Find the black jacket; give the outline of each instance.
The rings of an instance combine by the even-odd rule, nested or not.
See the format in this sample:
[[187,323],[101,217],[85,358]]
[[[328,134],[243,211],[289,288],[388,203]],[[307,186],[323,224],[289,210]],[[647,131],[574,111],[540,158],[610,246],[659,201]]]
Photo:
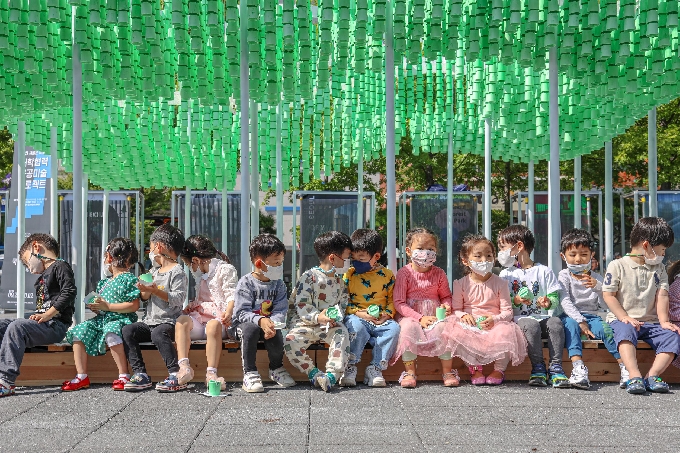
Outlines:
[[35,282],[36,298],[39,293],[40,286],[44,279],[45,289],[45,296],[44,305],[45,309],[53,307],[60,313],[52,319],[58,320],[68,326],[72,325],[77,291],[73,270],[67,262],[61,260],[57,260],[48,268],[42,274]]

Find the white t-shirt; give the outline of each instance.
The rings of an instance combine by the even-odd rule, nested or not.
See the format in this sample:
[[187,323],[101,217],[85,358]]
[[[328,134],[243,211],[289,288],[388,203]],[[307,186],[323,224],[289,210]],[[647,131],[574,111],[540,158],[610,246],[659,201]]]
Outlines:
[[[552,316],[554,312],[555,306],[548,309],[544,309],[538,306],[536,302],[538,298],[560,290],[560,285],[558,280],[552,270],[546,266],[539,263],[535,263],[531,268],[523,269],[513,266],[503,270],[499,276],[508,282],[510,291],[511,300],[513,304],[513,315],[514,322],[522,318],[529,317],[537,319],[544,319]],[[522,287],[527,287],[533,295],[533,302],[529,305],[515,305],[514,298],[518,293]]]

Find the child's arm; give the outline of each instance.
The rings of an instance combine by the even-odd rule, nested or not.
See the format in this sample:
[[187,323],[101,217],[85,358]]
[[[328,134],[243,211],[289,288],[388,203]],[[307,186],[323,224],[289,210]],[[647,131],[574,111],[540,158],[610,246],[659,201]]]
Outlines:
[[393,303],[396,310],[401,316],[409,317],[417,321],[421,319],[422,315],[412,308],[406,303],[406,298],[408,283],[408,274],[404,271],[397,272],[397,277],[394,285],[393,296]]
[[295,305],[297,313],[301,320],[310,325],[319,325],[318,317],[320,312],[316,304],[316,294],[313,285],[313,277],[310,273],[305,272],[298,283],[296,289],[296,294]]
[[220,280],[217,282],[221,282],[220,289],[222,293],[221,296],[221,303],[220,305],[222,313],[221,322],[226,326],[230,326],[234,308],[234,298],[238,281],[238,275],[236,270],[232,265],[228,264],[219,267],[216,275]]
[[630,317],[617,298],[617,294],[621,283],[620,274],[620,270],[616,259],[608,265],[603,286],[603,298],[605,303],[609,309],[616,317],[621,322],[632,324],[638,331],[640,326],[645,323]]
[[656,294],[657,315],[661,327],[667,330],[671,330],[676,332],[680,332],[680,329],[674,324],[670,322],[669,307],[670,306],[669,295],[668,275],[663,267],[660,273],[658,287]]
[[385,310],[384,310],[387,315],[389,315],[390,319],[394,318],[395,313],[395,309],[393,295],[395,283],[395,279],[394,274],[390,273],[390,281],[388,282],[387,297]]
[[459,318],[461,318],[467,314],[468,314],[464,309],[464,294],[462,289],[461,280],[455,280],[453,284],[453,288],[451,306],[454,314]]
[[553,271],[549,268],[545,267],[545,296],[537,298],[537,304],[542,308],[548,310],[555,310],[559,306],[560,302],[559,293],[560,289],[560,285]]
[[272,301],[273,305],[272,313],[270,316],[271,321],[278,323],[285,323],[288,309],[287,290],[285,285],[282,280],[278,280],[276,298]]
[[[50,319],[74,304],[77,293],[77,289],[75,284],[75,280],[73,272],[70,266],[66,265],[60,265],[59,268],[55,269],[55,276],[59,284],[60,292],[52,301],[52,308],[56,310],[50,317]],[[49,310],[44,314],[48,314]]]
[[234,298],[234,314],[232,319],[242,323],[250,322],[259,325],[258,322],[263,317],[252,312],[253,308],[254,300],[251,292],[244,281],[245,277],[238,281]]
[[438,295],[441,305],[445,305],[447,307],[447,311],[451,311],[452,301],[452,295],[448,279],[445,273],[442,270],[438,284]]
[[499,290],[498,295],[500,302],[500,314],[492,316],[494,323],[502,321],[508,322],[513,320],[513,311],[512,304],[510,300],[510,293],[508,285],[507,286],[503,280]]
[[585,318],[575,306],[573,302],[570,289],[571,281],[570,282],[571,277],[568,272],[560,272],[558,279],[561,286],[560,289],[560,303],[562,308],[567,315],[579,323],[585,321]]
[[129,302],[115,303],[110,303],[106,302],[103,298],[99,298],[87,307],[91,309],[120,313],[132,313],[136,312],[139,308],[140,302],[139,298]]

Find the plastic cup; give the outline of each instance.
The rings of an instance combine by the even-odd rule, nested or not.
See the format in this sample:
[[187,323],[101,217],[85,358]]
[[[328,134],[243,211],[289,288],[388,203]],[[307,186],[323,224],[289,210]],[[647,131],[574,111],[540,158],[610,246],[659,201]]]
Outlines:
[[437,309],[436,307],[436,316],[438,320],[444,320],[446,316],[446,308],[442,307],[438,307]]
[[208,384],[208,391],[210,396],[219,396],[221,392],[221,383],[218,381],[214,380],[210,380]]

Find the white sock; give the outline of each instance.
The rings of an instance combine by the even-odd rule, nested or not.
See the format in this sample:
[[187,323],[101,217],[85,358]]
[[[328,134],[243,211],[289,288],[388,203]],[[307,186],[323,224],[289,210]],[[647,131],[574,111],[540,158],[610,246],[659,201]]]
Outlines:
[[172,372],[168,374],[171,376],[177,376],[177,372]]
[[130,379],[130,375],[128,374],[119,374],[119,379],[125,378],[129,380]]
[[75,378],[70,381],[75,384],[76,383],[85,379],[89,375],[85,374],[77,374]]
[[190,364],[188,363],[190,363],[188,358],[183,358],[178,360],[178,364],[181,365],[184,361],[187,366]]
[[578,360],[574,362],[573,361],[573,365],[574,367],[579,366],[585,366],[583,360]]
[[211,373],[211,372],[216,374],[217,372],[217,368],[211,367],[207,367],[207,373]]
[[617,364],[619,365],[620,369],[625,369],[625,365],[622,363]]

